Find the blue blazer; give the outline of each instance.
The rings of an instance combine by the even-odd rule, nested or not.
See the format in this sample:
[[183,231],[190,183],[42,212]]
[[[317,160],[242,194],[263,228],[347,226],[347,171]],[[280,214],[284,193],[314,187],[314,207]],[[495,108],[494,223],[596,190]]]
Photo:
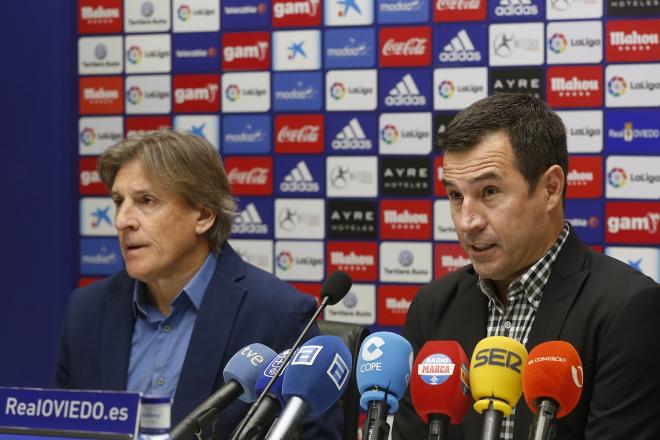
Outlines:
[[[250,343],[260,342],[278,353],[290,347],[315,311],[315,301],[268,273],[244,261],[226,242],[222,248],[215,270],[203,299],[192,333],[175,393],[172,409],[172,427],[225,383],[221,374],[227,362],[235,353]],[[71,294],[63,325],[56,375],[56,386],[64,388],[99,390],[125,390],[135,317],[132,298],[135,281],[124,270],[113,276],[76,290]],[[304,438],[339,439],[343,421],[340,409],[336,405],[325,414],[304,426]],[[222,412],[219,424],[220,438],[227,438],[246,412],[249,405],[237,400]],[[318,328],[314,325],[310,336],[318,335]]]

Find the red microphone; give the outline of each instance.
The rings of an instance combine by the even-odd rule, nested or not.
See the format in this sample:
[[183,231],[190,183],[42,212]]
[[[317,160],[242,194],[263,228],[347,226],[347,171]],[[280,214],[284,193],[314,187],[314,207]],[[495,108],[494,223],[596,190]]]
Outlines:
[[427,341],[418,353],[413,366],[410,384],[411,395],[414,408],[422,420],[429,425],[428,440],[442,440],[447,438],[448,423],[457,424],[462,421],[468,411],[470,400],[468,361],[465,353],[457,341]]
[[554,420],[565,416],[573,410],[580,399],[583,383],[583,373],[581,360],[578,353],[572,345],[564,341],[550,341],[538,345],[530,352],[522,375],[524,396],[528,406],[535,415],[530,431],[529,440],[541,440],[554,438]]

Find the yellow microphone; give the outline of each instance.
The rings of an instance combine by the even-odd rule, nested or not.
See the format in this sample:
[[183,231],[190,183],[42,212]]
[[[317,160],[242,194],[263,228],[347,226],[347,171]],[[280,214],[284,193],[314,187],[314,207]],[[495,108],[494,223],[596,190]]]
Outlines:
[[475,402],[473,406],[476,412],[484,415],[482,434],[482,440],[495,440],[499,439],[503,417],[508,416],[522,395],[522,371],[527,359],[527,352],[524,346],[516,340],[501,336],[493,336],[481,340],[475,347],[471,360],[469,375],[471,393]]

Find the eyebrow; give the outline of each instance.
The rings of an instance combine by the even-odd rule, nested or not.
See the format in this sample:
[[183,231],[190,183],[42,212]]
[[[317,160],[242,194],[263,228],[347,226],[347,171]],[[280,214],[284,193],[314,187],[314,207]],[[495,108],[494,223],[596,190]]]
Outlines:
[[[468,183],[477,183],[481,181],[488,180],[492,180],[501,181],[502,177],[498,174],[491,171],[489,171],[469,179]],[[445,186],[457,186],[454,182],[443,177],[442,181]]]
[[[140,190],[131,191],[129,192],[131,197],[138,197],[146,194],[150,194],[153,192],[152,191],[145,189],[138,189]],[[117,196],[120,197],[124,197],[119,192],[115,191],[111,191],[110,195],[113,197]]]

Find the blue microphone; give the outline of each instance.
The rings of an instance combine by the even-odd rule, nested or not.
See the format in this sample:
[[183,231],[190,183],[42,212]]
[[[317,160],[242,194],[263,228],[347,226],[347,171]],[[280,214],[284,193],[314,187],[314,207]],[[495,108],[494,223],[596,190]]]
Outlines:
[[189,440],[197,432],[201,432],[203,425],[210,424],[215,425],[219,417],[219,413],[229,404],[237,399],[250,403],[257,399],[257,395],[255,386],[258,374],[262,366],[269,363],[275,358],[276,354],[273,350],[263,344],[255,343],[247,346],[240,350],[228,361],[223,371],[224,385],[197,407],[177,425],[171,431],[172,440]]
[[388,439],[390,427],[387,423],[387,414],[394,414],[398,409],[399,403],[409,383],[413,358],[413,352],[412,347],[408,341],[400,335],[390,332],[375,332],[365,339],[361,346],[356,369],[356,380],[358,389],[361,395],[360,402],[361,407],[367,411],[367,417],[362,428],[362,440]]
[[344,342],[337,336],[320,335],[311,339],[297,350],[292,357],[285,372],[282,388],[282,393],[287,403],[284,409],[266,437],[269,440],[279,440],[286,439],[296,427],[299,420],[306,416],[317,416],[328,410],[341,396],[347,387],[351,372],[352,357]]

